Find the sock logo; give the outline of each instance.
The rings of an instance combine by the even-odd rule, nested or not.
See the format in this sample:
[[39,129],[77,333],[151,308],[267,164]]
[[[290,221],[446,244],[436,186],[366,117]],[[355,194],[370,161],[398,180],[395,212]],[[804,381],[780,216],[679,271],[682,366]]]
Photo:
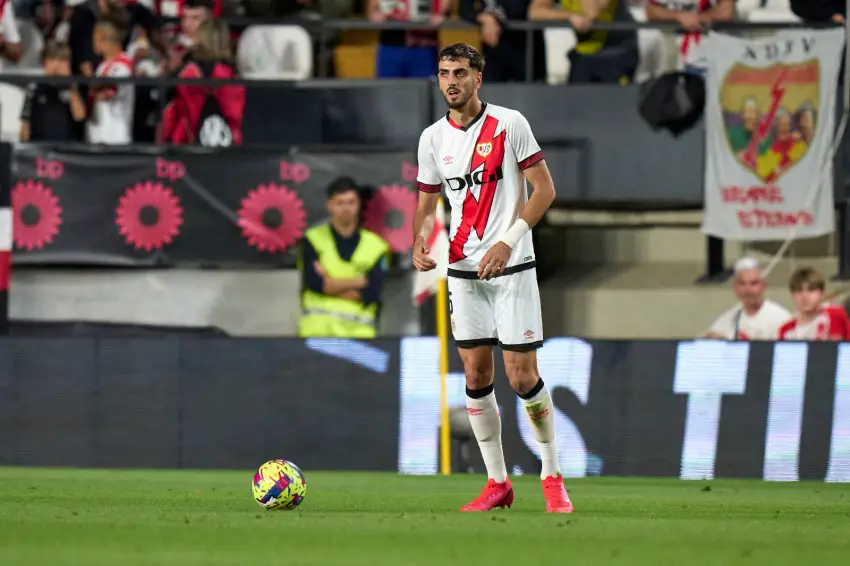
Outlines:
[[484,409],[472,408],[467,407],[467,412],[469,416],[478,416],[482,414]]
[[526,406],[526,410],[532,422],[538,427],[543,426],[543,420],[549,413],[549,409],[543,406],[543,403],[535,403]]

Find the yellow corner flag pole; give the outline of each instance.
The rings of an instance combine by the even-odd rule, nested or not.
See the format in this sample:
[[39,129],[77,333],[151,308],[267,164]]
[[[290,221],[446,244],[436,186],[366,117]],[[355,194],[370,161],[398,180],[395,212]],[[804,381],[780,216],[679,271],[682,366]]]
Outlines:
[[[438,281],[436,295],[436,323],[439,342],[440,404],[441,421],[440,448],[441,473],[447,476],[451,474],[451,458],[450,449],[451,443],[447,385],[448,363],[448,322],[447,318],[448,302],[447,280],[442,276]],[[438,214],[442,214],[443,208],[443,203],[441,198],[438,204]]]

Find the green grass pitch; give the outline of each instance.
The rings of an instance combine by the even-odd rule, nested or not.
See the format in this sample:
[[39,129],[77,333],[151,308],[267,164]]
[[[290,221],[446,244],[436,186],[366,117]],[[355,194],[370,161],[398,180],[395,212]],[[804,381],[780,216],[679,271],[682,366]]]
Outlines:
[[200,566],[270,564],[285,566],[314,565],[424,566],[496,564],[643,565],[765,565],[850,564],[850,485],[815,483],[769,483],[753,481],[701,481],[601,478],[570,480],[566,483],[578,511],[572,515],[545,515],[539,480],[527,476],[514,479],[516,499],[513,510],[461,514],[456,509],[480,491],[485,479],[479,476],[407,477],[386,473],[334,473],[305,471],[309,484],[306,500],[296,511],[265,511],[251,498],[252,471],[142,471],[0,468],[0,564],[11,566],[55,564],[66,566]]

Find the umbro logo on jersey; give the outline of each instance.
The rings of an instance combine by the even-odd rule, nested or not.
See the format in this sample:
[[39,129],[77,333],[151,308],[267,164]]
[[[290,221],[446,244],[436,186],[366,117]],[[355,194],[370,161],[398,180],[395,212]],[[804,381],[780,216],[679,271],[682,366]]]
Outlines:
[[503,179],[502,167],[498,167],[493,171],[488,171],[483,168],[473,173],[469,173],[462,177],[457,177],[447,178],[446,182],[450,190],[459,191],[477,185],[479,186],[485,183],[492,182],[497,182]]
[[481,158],[486,158],[490,154],[492,150],[492,142],[487,142],[485,143],[480,143],[476,145],[476,151]]
[[447,165],[449,165],[453,163],[453,156],[447,156],[443,158],[443,162]]

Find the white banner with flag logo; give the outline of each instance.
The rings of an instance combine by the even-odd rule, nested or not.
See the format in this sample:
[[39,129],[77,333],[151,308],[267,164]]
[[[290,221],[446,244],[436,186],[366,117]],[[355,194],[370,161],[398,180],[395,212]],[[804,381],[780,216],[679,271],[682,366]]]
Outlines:
[[837,85],[845,38],[843,29],[828,30],[788,30],[764,39],[748,40],[711,32],[708,39],[709,67],[707,76],[705,117],[706,135],[705,203],[702,229],[704,233],[731,240],[782,240],[796,226],[796,237],[805,238],[823,235],[834,231],[833,184],[831,149],[835,131]]

